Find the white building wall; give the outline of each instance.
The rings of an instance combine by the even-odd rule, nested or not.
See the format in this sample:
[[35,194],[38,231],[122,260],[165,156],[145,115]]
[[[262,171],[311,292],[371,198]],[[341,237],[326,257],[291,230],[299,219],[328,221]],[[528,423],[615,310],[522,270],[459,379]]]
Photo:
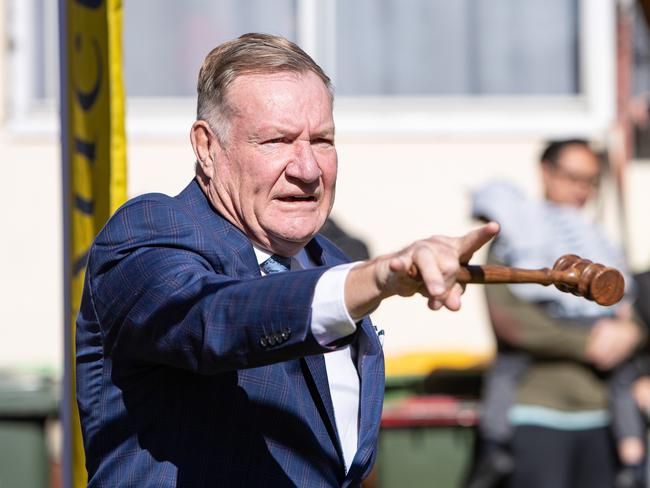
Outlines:
[[58,144],[53,141],[41,142],[35,138],[15,137],[5,132],[0,134],[0,225],[0,254],[2,261],[0,277],[0,367],[33,367],[61,370],[62,346],[62,240],[61,217],[61,174],[59,161]]

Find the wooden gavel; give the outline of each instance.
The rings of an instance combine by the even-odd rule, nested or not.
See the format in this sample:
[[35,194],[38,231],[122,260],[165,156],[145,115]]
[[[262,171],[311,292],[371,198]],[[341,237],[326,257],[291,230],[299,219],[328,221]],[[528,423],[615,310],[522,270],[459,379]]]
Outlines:
[[[457,281],[461,283],[495,284],[500,283],[534,283],[546,286],[553,284],[558,289],[596,302],[601,305],[608,306],[617,303],[623,297],[625,284],[623,274],[616,269],[584,259],[572,254],[568,254],[560,257],[555,263],[552,269],[546,268],[532,270],[492,265],[464,265],[460,267],[457,276]],[[417,269],[411,268],[409,273],[414,279],[418,277]]]

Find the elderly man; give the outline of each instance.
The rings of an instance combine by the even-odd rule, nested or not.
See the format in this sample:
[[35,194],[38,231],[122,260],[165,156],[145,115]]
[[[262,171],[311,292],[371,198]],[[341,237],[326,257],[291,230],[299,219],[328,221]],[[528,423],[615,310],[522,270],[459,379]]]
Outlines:
[[[458,267],[497,232],[497,224],[489,224],[459,238],[433,237],[416,242],[401,251],[364,262],[347,264],[345,256],[318,233],[333,205],[337,168],[330,81],[317,64],[297,46],[280,37],[250,34],[216,47],[205,59],[198,80],[198,118],[190,131],[196,159],[196,177],[177,198],[158,194],[144,195],[124,204],[98,236],[89,255],[83,299],[77,323],[77,390],[90,486],[249,486],[356,486],[368,475],[375,457],[383,393],[383,356],[376,332],[367,317],[387,296],[421,294],[428,298],[429,308],[459,309],[462,287],[454,280]],[[422,280],[411,278],[410,267],[416,267]]]

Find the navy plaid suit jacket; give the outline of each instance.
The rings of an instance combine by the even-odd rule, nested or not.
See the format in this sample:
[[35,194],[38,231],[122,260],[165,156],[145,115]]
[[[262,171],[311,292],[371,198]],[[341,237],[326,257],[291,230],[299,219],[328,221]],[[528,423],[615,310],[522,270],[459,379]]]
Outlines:
[[213,210],[195,180],[176,198],[158,194],[143,195],[126,203],[98,235],[89,253],[83,297],[77,321],[77,399],[81,418],[89,482],[92,487],[239,487],[313,487],[356,486],[368,475],[375,458],[384,387],[383,352],[368,318],[346,342],[355,341],[359,353],[358,366],[361,382],[358,451],[346,476],[322,354],[330,349],[320,346],[310,332],[310,305],[317,280],[328,267],[347,261],[344,255],[331,243],[318,235],[306,247],[312,259],[322,267],[262,277],[251,245],[247,237]]

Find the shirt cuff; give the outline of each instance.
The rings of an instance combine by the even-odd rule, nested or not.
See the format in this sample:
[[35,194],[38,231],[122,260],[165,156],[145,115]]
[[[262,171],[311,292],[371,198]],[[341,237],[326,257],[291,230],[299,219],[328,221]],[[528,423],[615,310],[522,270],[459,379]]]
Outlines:
[[345,281],[351,268],[359,263],[355,262],[333,267],[324,273],[317,282],[312,303],[312,316],[311,329],[312,333],[320,345],[327,346],[333,342],[354,333],[356,329],[356,324],[350,316],[345,304]]

